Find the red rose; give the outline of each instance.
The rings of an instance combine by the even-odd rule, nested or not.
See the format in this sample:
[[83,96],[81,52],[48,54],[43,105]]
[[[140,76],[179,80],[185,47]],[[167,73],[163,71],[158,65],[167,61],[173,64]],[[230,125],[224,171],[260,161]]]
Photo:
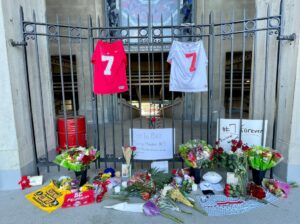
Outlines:
[[248,145],[243,145],[242,148],[243,151],[247,151],[251,149],[250,148]]
[[236,146],[238,147],[236,148],[240,148],[243,144],[242,140],[239,140]]
[[218,152],[218,154],[223,154],[224,153],[224,149],[221,147],[219,147]]
[[276,152],[274,152],[274,156],[277,160],[278,159],[282,158],[282,155],[280,153]]
[[231,149],[232,152],[236,152],[237,148],[236,146],[232,146]]
[[91,160],[90,156],[84,155],[82,159],[82,164],[84,165],[88,165],[91,161]]
[[177,169],[172,169],[172,175],[176,175],[177,173]]
[[132,146],[130,147],[132,151],[136,151],[136,147],[134,146]]

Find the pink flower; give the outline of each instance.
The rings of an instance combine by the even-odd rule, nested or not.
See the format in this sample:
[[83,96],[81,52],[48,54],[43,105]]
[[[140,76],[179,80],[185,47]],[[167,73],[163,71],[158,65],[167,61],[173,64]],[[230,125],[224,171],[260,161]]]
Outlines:
[[188,155],[188,160],[192,161],[196,161],[196,157],[191,151]]

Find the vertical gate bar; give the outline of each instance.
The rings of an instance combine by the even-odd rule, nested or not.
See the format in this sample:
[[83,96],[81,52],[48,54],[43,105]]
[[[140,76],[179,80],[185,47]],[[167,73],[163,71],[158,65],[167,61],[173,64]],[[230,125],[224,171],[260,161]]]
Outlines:
[[[103,95],[100,96],[101,104],[101,113],[103,129],[103,139],[104,161],[104,165],[106,169],[107,167],[107,159],[108,159],[107,155],[107,151],[106,136],[106,132],[105,115],[104,109],[105,107],[104,99]],[[98,23],[98,27],[97,34],[98,38],[101,38],[101,36],[100,23],[99,16],[97,21]],[[97,112],[98,114],[98,109]],[[100,165],[99,166],[100,168]]]
[[[200,104],[199,102],[200,108],[200,120],[199,118],[200,122],[200,139],[203,139],[203,94],[204,93],[200,92]],[[200,38],[202,39],[201,35],[202,36],[205,32],[204,19],[204,15],[205,14],[201,13],[201,19],[200,26],[201,24],[200,28],[201,26],[200,33]]]
[[[152,37],[152,49],[151,53],[152,61],[152,72],[153,80],[152,78],[153,82],[153,98],[154,100],[156,96],[155,93],[155,56],[154,45],[154,41]],[[152,27],[154,26],[153,19],[153,15],[151,15],[151,21]]]
[[191,112],[190,117],[190,138],[193,139],[193,122],[194,106],[195,100],[194,93],[190,93],[191,95],[191,110],[190,114]]
[[[46,132],[46,126],[45,115],[44,106],[43,91],[41,77],[41,70],[39,56],[39,49],[38,40],[38,36],[39,35],[35,34],[35,51],[37,66],[37,74],[40,96],[40,101],[42,120],[43,136],[43,140],[45,149],[44,149],[47,162],[49,162],[48,153],[48,146]],[[34,10],[33,12],[33,19],[34,23],[36,23],[36,15]],[[49,167],[47,164],[47,172],[50,172]],[[37,32],[37,27],[35,24],[35,28],[36,34]]]
[[[276,145],[277,127],[278,107],[279,101],[278,103],[279,97],[278,98],[279,81],[279,62],[280,60],[281,46],[279,41],[277,48],[278,48],[277,57],[277,63],[276,76],[275,95],[275,112],[273,129],[272,142],[272,148],[275,149],[276,149]],[[282,24],[282,13],[283,1],[281,1],[280,8],[280,24],[278,29],[277,30],[278,34],[277,32],[278,37],[281,36],[281,30],[283,29]],[[273,168],[271,168],[270,173],[270,179],[273,179]]]
[[245,67],[245,46],[246,38],[245,40],[246,34],[246,23],[245,21],[246,17],[245,8],[244,10],[243,15],[244,20],[243,25],[243,31],[242,36],[243,34],[242,47],[242,74],[241,91],[241,96],[240,113],[240,122],[239,137],[240,141],[242,138],[242,128],[243,112],[244,94],[244,85]]
[[[51,86],[53,86],[53,73],[52,69],[50,47],[49,40],[50,36],[46,36],[47,53],[48,55],[48,67],[49,75],[51,76],[50,83],[51,81]],[[56,113],[55,107],[53,113],[54,114],[56,115],[53,117],[54,123],[54,130],[58,131],[57,130]],[[46,15],[45,18],[45,22],[47,25],[46,30],[46,34],[49,35],[49,30],[48,19]],[[58,144],[58,142],[57,135],[56,133],[55,142],[57,146]],[[52,101],[52,105],[55,105],[55,102],[54,97],[53,95]],[[60,171],[60,167],[58,164],[57,167],[58,171]]]
[[231,120],[232,114],[232,102],[233,86],[233,59],[234,51],[233,53],[234,45],[234,16],[234,9],[232,13],[231,26],[231,31],[230,29],[231,35],[231,56],[230,63],[231,61],[230,68],[230,94],[229,101],[230,99],[229,106],[229,117]]
[[[26,88],[26,89],[28,93],[28,99],[30,119],[30,126],[32,140],[34,157],[36,166],[37,175],[40,175],[39,164],[37,152],[36,139],[34,123],[33,116],[33,112],[31,96],[30,87],[29,71],[28,66],[28,58],[26,45],[24,45],[22,46],[23,50],[23,56],[25,64],[25,69],[24,67],[25,72]],[[23,7],[20,7],[20,16],[21,32],[23,36],[23,40],[25,44],[26,41],[26,38],[24,32],[24,18]]]
[[[148,40],[147,45],[148,49],[147,53],[148,65],[148,80],[149,96],[149,101],[150,113],[149,120],[152,116],[152,112],[153,100],[151,94],[151,68],[150,51],[150,45],[151,37],[150,33],[151,29],[150,14],[149,12],[147,16],[148,28],[147,32],[148,36]],[[154,108],[154,118],[155,116],[155,106]],[[150,122],[149,123],[150,125]]]
[[209,19],[210,26],[209,31],[209,68],[208,87],[208,107],[207,114],[207,142],[211,144],[212,121],[211,112],[211,104],[213,104],[213,100],[214,94],[213,95],[214,88],[213,90],[214,72],[214,67],[213,63],[214,55],[214,15],[213,10],[210,14]]
[[113,150],[114,166],[115,169],[116,167],[116,156],[115,141],[115,118],[114,107],[115,103],[114,96],[113,94],[110,94],[111,98],[112,105],[111,106],[112,122],[112,136]]
[[[163,104],[162,108],[163,108],[162,112],[163,118],[163,128],[165,128],[165,113],[164,109],[165,110],[164,106],[165,96],[165,80],[163,79],[165,79],[164,75],[165,77],[164,66],[164,58],[163,43],[164,39],[163,34],[164,36],[163,31],[165,29],[161,28],[161,37],[160,41],[161,49],[161,68],[162,72],[161,70],[162,78],[162,106]],[[161,20],[160,24],[162,28],[163,26],[163,16],[161,13]]]
[[69,146],[68,141],[68,137],[67,120],[67,115],[65,101],[64,83],[64,76],[62,64],[61,46],[60,34],[60,30],[59,17],[60,16],[56,15],[56,18],[57,34],[58,47],[59,59],[60,72],[61,86],[62,93],[63,105],[63,114],[64,118],[65,136],[67,149]]
[[[222,96],[223,72],[223,53],[224,55],[223,48],[223,36],[224,35],[220,35],[220,56],[219,73],[219,103],[218,120],[218,135],[217,133],[218,138],[217,141],[219,141],[220,137],[220,123],[222,107],[225,105],[223,103],[223,105],[221,104],[222,100]],[[223,14],[221,13],[220,20],[221,25],[223,22]],[[222,24],[220,28],[221,30],[221,34],[222,34],[222,30],[223,26]],[[225,89],[225,86],[224,87]]]
[[257,32],[254,32],[253,39],[253,45],[254,43],[253,49],[254,47],[253,52],[252,62],[253,64],[252,68],[253,70],[251,80],[251,89],[250,87],[252,99],[251,100],[251,119],[254,119],[254,108],[255,96],[254,91],[256,79],[256,60],[257,44]]
[[[115,121],[114,104],[114,98],[113,94],[110,94],[109,98],[111,98],[110,102],[111,108],[111,114],[112,120],[111,124],[112,138],[112,148],[113,152],[110,156],[110,157],[112,156],[114,167],[115,169],[116,167],[116,160],[115,137]],[[113,29],[112,32],[108,23],[107,25],[108,29],[108,34],[109,38],[108,41],[111,42],[115,39],[113,39],[115,33]],[[108,115],[108,122],[110,122],[109,117]]]
[[141,64],[140,47],[140,18],[138,13],[137,24],[138,22],[138,47],[137,45],[138,51],[138,73],[139,89],[139,101],[140,117],[140,128],[142,128],[142,107],[141,100],[142,102],[141,87],[141,67],[140,62]]
[[[81,83],[82,89],[82,90],[84,98],[83,97],[84,105],[84,114],[86,121],[87,119],[87,115],[86,110],[87,112],[86,100],[85,83],[84,73],[83,54],[83,50],[82,37],[83,37],[82,33],[82,29],[80,29],[79,37],[80,51],[80,74],[82,85]],[[82,19],[80,16],[79,18],[78,24],[81,28],[82,24]],[[86,123],[86,131],[87,129],[87,121]]]
[[[103,101],[101,97],[100,96],[101,104],[101,110],[99,113],[98,108],[97,109],[96,111],[98,119],[98,127],[100,126],[100,128],[97,129],[99,130],[98,134],[98,138],[99,144],[98,142],[99,149],[100,151],[101,145],[101,141],[100,141],[102,134],[101,136],[101,124],[99,120],[99,117],[101,117],[101,114],[100,115],[98,114],[102,112],[103,104],[102,106]],[[98,15],[97,20],[97,35],[99,39],[101,35],[100,32],[100,19]],[[98,159],[98,166],[100,169],[100,156]],[[107,163],[106,158],[104,162],[105,168],[107,167]],[[105,146],[105,150],[104,154],[106,155],[106,148]],[[98,97],[97,100],[99,99]]]
[[182,133],[181,138],[181,142],[183,145],[184,141],[184,124],[185,108],[185,101],[186,103],[185,99],[185,95],[182,91],[182,109],[181,124],[181,133]]
[[[130,111],[130,144],[133,145],[133,116],[132,109],[133,104],[132,99],[132,81],[131,64],[131,52],[130,37],[130,31],[131,31],[129,27],[130,25],[129,15],[127,15],[127,38],[128,50],[127,55],[128,53],[128,64],[129,82],[129,88],[130,106],[131,104]],[[134,168],[135,164],[134,159],[132,161],[132,168]]]
[[104,107],[105,103],[104,105],[104,98],[102,94],[101,96],[101,100],[102,104],[101,105],[102,109],[101,107],[102,116],[103,134],[103,138],[104,152],[105,168],[107,168],[107,160],[108,156],[107,151],[106,134],[106,130],[105,117],[104,109],[105,105]]
[[[88,16],[88,46],[89,62],[90,82],[91,88],[93,85],[93,66],[91,62],[91,57],[93,51],[94,53],[94,44],[93,35],[92,24],[92,20],[91,16]],[[99,137],[98,133],[98,119],[97,112],[98,108],[97,103],[97,95],[94,94],[93,89],[92,87],[91,90],[91,95],[92,109],[93,119],[94,125],[93,123],[94,129],[94,134],[93,138],[94,142],[94,145],[96,145],[96,149],[99,151],[98,141]],[[97,168],[97,163],[95,163],[95,164]]]
[[72,40],[70,22],[70,17],[68,17],[68,26],[69,35],[68,39],[69,45],[69,56],[70,60],[71,78],[72,91],[73,107],[73,113],[75,120],[75,122],[76,144],[78,147],[78,123],[77,116],[76,105],[75,96],[74,79],[73,63],[72,46]]
[[[174,120],[174,93],[173,91],[171,92],[172,96],[171,102],[172,108],[171,112],[172,114],[172,140],[173,156],[173,168],[175,168],[175,160],[174,155],[176,154],[175,147],[175,138],[174,134],[175,136]],[[173,15],[171,13],[171,33],[172,39],[171,44],[173,43],[174,37],[173,19]],[[170,74],[169,75],[170,77]]]
[[269,23],[270,11],[270,7],[268,3],[267,5],[267,22],[266,39],[266,47],[265,64],[264,85],[263,110],[263,119],[262,130],[262,134],[261,145],[264,146],[265,125],[266,111],[266,105],[267,99],[266,101],[267,95],[266,97],[267,91],[267,89],[268,85],[267,86],[268,78],[268,74],[269,50]]

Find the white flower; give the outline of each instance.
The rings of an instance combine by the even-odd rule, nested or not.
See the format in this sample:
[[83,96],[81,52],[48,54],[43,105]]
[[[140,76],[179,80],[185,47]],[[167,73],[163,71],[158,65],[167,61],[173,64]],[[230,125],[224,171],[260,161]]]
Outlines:
[[162,191],[161,195],[162,197],[166,197],[167,194],[169,190],[173,189],[173,187],[169,185],[165,185]]
[[204,159],[208,159],[210,155],[207,151],[204,151],[203,154]]

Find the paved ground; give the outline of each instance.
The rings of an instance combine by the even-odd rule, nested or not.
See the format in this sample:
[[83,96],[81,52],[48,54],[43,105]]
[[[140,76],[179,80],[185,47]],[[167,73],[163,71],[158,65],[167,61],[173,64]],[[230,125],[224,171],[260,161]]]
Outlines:
[[[102,208],[105,205],[111,205],[118,202],[117,201],[107,200],[101,203],[75,208],[63,209],[59,209],[50,214],[43,212],[30,203],[25,197],[26,194],[40,187],[35,187],[26,190],[0,191],[0,224],[13,224],[17,223],[28,224],[58,224],[62,223],[67,224],[112,224],[131,223],[144,224],[157,223],[164,224],[173,222],[161,217],[146,217],[142,214],[130,213],[116,211]],[[195,212],[191,215],[185,215],[177,213],[173,213],[180,218],[186,223],[192,224],[197,223],[240,224],[251,224],[255,223],[260,224],[280,224],[284,223],[293,224],[300,224],[300,215],[299,208],[300,188],[292,189],[292,191],[288,199],[280,199],[274,204],[278,204],[278,208],[270,205],[267,205],[259,209],[252,210],[251,212],[239,215],[218,217],[205,217]],[[51,171],[51,174],[44,173],[45,183],[47,184],[51,178],[56,178],[61,175],[66,174],[73,175],[71,172],[63,170],[59,173]],[[93,170],[89,170],[89,175],[92,175]]]

